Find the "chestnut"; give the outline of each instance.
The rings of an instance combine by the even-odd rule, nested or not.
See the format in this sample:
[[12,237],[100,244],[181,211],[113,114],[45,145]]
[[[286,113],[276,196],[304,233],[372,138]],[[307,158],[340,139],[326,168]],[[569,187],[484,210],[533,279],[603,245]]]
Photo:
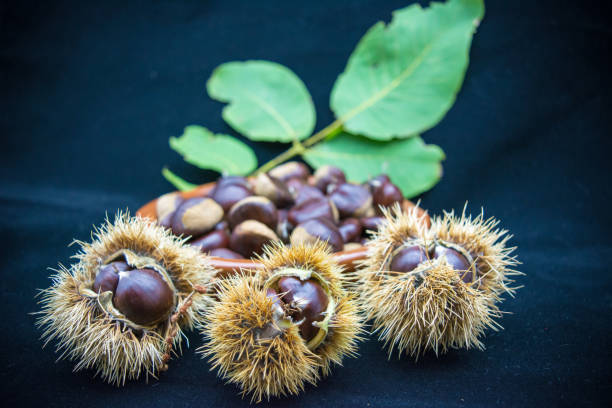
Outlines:
[[324,165],[316,170],[314,174],[314,186],[324,193],[328,193],[330,191],[338,185],[346,182],[346,178],[344,172],[337,167],[328,165]]
[[229,234],[223,229],[219,230],[214,230],[203,236],[189,243],[192,246],[198,248],[201,252],[205,253],[217,248],[226,248],[229,244]]
[[294,192],[295,201],[295,205],[299,205],[304,202],[310,199],[315,198],[325,198],[325,195],[318,188],[305,184],[304,184],[297,188]]
[[216,202],[209,198],[196,197],[184,201],[175,212],[172,221],[172,231],[177,235],[184,235],[199,236],[209,231],[214,228],[216,224],[222,220],[224,214],[223,210]]
[[286,207],[292,205],[294,201],[294,198],[286,184],[280,180],[266,173],[263,173],[258,176],[255,182],[255,186],[254,190],[255,194],[268,198],[271,201],[278,207]]
[[291,178],[283,182],[287,187],[294,197],[295,195],[299,189],[306,185],[308,185],[306,180],[299,178]]
[[459,272],[463,272],[461,275],[461,279],[466,283],[471,283],[474,279],[473,268],[468,259],[457,250],[440,245],[436,245],[433,249],[432,258],[435,259],[444,256],[448,264],[454,269]]
[[367,183],[372,189],[376,188],[385,183],[390,183],[391,181],[387,174],[382,174],[370,179]]
[[409,272],[413,270],[421,263],[428,259],[428,253],[423,247],[416,245],[404,247],[395,253],[390,264],[390,270],[397,272]]
[[306,342],[315,337],[319,330],[313,323],[324,320],[329,301],[328,297],[319,283],[313,279],[302,281],[298,277],[287,276],[280,279],[277,284],[282,302],[288,306],[289,314],[294,322],[301,322],[299,326],[301,336]]
[[230,249],[239,253],[246,257],[261,254],[264,245],[280,240],[279,239],[275,232],[261,222],[253,220],[247,220],[236,226],[230,237]]
[[372,196],[368,188],[365,186],[349,183],[343,183],[335,188],[330,195],[330,199],[336,206],[342,218],[353,217],[357,217],[358,218],[373,215]]
[[252,192],[252,187],[250,183],[246,178],[239,176],[223,176],[218,179],[215,186],[221,188],[226,187],[232,185],[240,186]]
[[154,323],[169,315],[174,305],[174,294],[171,288],[163,279],[159,273],[151,269],[134,269],[136,270],[124,271],[119,272],[119,281],[114,293],[113,302],[114,306],[130,320],[136,324],[147,325]]
[[288,211],[288,221],[294,225],[300,224],[308,220],[318,218],[326,218],[334,222],[338,222],[338,212],[333,202],[325,197],[314,197],[298,204]]
[[338,228],[344,242],[347,243],[356,239],[361,236],[362,230],[362,226],[358,219],[352,218],[348,218],[343,221]]
[[376,207],[383,206],[387,207],[391,206],[396,203],[402,203],[403,197],[401,190],[396,186],[390,182],[385,182],[378,186],[374,188],[372,192],[373,200]]
[[278,216],[277,221],[276,233],[283,242],[287,243],[289,240],[290,234],[294,226],[288,221],[288,210],[284,209],[281,209],[277,211]]
[[114,292],[117,286],[119,279],[119,272],[131,269],[127,263],[122,261],[117,261],[101,266],[96,275],[93,285],[93,291],[97,293],[108,291]]
[[277,220],[278,216],[276,207],[268,198],[259,196],[251,196],[241,200],[232,206],[227,216],[227,220],[231,229],[235,228],[239,224],[249,219],[258,221],[266,225],[272,229],[276,229]]
[[174,213],[178,207],[182,204],[184,200],[178,192],[171,193],[165,194],[158,198],[156,202],[156,210],[157,220],[158,224],[166,228],[170,228],[172,224],[172,220]]
[[317,240],[326,241],[335,252],[342,251],[344,244],[342,236],[334,223],[325,218],[319,218],[317,219],[310,219],[298,225],[291,234],[291,245],[296,245],[300,243],[305,243],[316,242]]
[[374,232],[378,231],[378,228],[385,222],[385,218],[380,216],[373,216],[371,217],[365,217],[360,219],[360,221],[363,227],[366,231],[367,232]]
[[244,256],[238,253],[226,248],[216,248],[212,250],[211,250],[209,254],[210,256],[228,259],[242,259],[245,257]]
[[229,230],[229,224],[224,220],[221,221],[215,225],[214,229],[217,230]]
[[300,179],[305,180],[310,176],[310,171],[308,167],[303,163],[294,161],[290,161],[280,165],[276,167],[269,171],[270,175],[282,181],[286,181],[292,178],[296,178]]
[[231,176],[227,176],[219,179],[214,187],[207,196],[212,199],[220,205],[224,212],[228,212],[234,204],[243,199],[252,195],[252,191],[250,185],[247,180],[241,177]]

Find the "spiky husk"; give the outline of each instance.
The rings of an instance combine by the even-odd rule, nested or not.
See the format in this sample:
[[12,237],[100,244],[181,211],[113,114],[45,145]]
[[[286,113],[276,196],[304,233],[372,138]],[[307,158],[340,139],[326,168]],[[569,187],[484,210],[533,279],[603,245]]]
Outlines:
[[[61,267],[52,278],[52,286],[40,292],[42,308],[37,323],[43,330],[45,345],[52,341],[57,341],[57,351],[62,353],[60,357],[76,361],[75,371],[92,368],[103,380],[118,386],[143,375],[155,377],[165,364],[164,357],[172,345],[180,350],[181,328],[191,328],[202,319],[203,312],[210,302],[208,293],[193,292],[195,285],[208,286],[215,272],[197,250],[185,245],[184,241],[150,221],[139,217],[131,217],[126,213],[118,213],[113,224],[108,218],[101,227],[94,230],[91,243],[76,241],[82,247],[74,257],[79,261],[69,268]],[[97,270],[104,260],[121,249],[128,249],[138,254],[153,258],[167,271],[177,291],[177,308],[183,305],[190,295],[191,306],[182,313],[178,321],[178,331],[169,320],[159,323],[152,329],[136,331],[113,319],[101,310],[96,299],[81,295],[80,288],[90,288],[95,278]]]
[[[320,242],[316,244],[297,245],[290,248],[282,245],[277,245],[267,248],[261,260],[265,268],[255,276],[238,275],[218,282],[218,301],[206,317],[202,332],[206,343],[199,351],[209,358],[221,377],[241,388],[243,395],[251,394],[252,402],[288,394],[296,394],[301,391],[306,383],[315,384],[320,375],[328,376],[332,363],[340,364],[344,356],[355,356],[362,331],[357,303],[343,287],[344,280],[341,267],[332,260],[327,244]],[[273,299],[266,295],[265,282],[278,271],[285,268],[306,269],[317,273],[325,280],[329,290],[328,294],[333,297],[336,305],[328,326],[328,332],[323,342],[312,351],[308,348],[307,343],[299,334],[299,326],[291,323],[281,328],[276,322],[273,310]],[[257,339],[257,334],[267,327],[276,327],[279,333],[270,340]]]
[[434,217],[431,228],[432,234],[438,239],[456,244],[468,251],[475,260],[478,277],[477,285],[481,290],[499,295],[506,293],[513,295],[517,288],[510,286],[515,282],[510,277],[523,274],[513,268],[520,263],[511,254],[516,248],[507,246],[507,242],[512,236],[508,235],[508,231],[498,228],[499,221],[493,218],[485,219],[482,211],[476,218],[466,215],[465,207],[461,216],[455,216],[454,212],[444,212],[443,216]]
[[266,248],[264,255],[260,260],[265,265],[259,276],[263,282],[273,276],[275,272],[288,267],[309,270],[316,272],[326,280],[329,286],[331,295],[336,300],[336,308],[329,324],[329,330],[323,342],[314,351],[316,355],[320,357],[320,364],[323,376],[329,375],[332,363],[341,365],[344,356],[356,357],[357,353],[357,344],[360,340],[363,332],[358,302],[353,294],[347,291],[348,279],[341,266],[336,263],[331,255],[331,248],[324,241],[317,241],[313,244],[304,244],[294,245],[290,247],[279,244]]
[[[265,398],[299,393],[304,387],[305,383],[315,383],[318,378],[319,358],[307,348],[296,325],[283,328],[277,328],[272,307],[273,300],[267,296],[257,279],[238,275],[218,282],[218,301],[212,308],[206,317],[202,332],[206,343],[198,350],[212,362],[212,369],[218,369],[219,375],[229,382],[238,385],[242,391],[242,395],[251,394],[251,400],[258,402]],[[271,338],[258,338],[263,331],[272,329],[277,334]]]
[[366,318],[372,320],[373,328],[388,349],[390,357],[396,348],[399,354],[405,353],[416,358],[427,350],[433,350],[436,354],[445,352],[450,348],[459,348],[484,347],[479,338],[487,327],[496,328],[495,318],[501,314],[495,304],[495,299],[464,283],[454,269],[442,259],[434,261],[427,261],[410,273],[400,273],[388,271],[364,270],[362,298],[365,304]]
[[[490,221],[482,223],[480,217],[475,220],[477,226],[470,224],[464,216],[461,220],[461,228],[456,227],[457,220],[450,218],[448,213],[443,219],[434,220],[431,228],[427,229],[422,216],[418,215],[416,208],[404,213],[397,207],[385,212],[386,221],[370,242],[368,257],[362,262],[358,271],[359,278],[356,289],[360,292],[360,299],[367,319],[372,321],[373,328],[388,349],[390,357],[396,349],[400,355],[405,353],[416,358],[428,350],[433,350],[436,354],[445,352],[450,348],[483,348],[481,338],[487,328],[495,329],[500,326],[493,320],[502,315],[496,304],[500,299],[499,293],[492,284],[484,284],[478,280],[470,284],[463,282],[456,271],[448,265],[445,258],[423,262],[417,269],[408,273],[399,273],[388,270],[391,254],[398,247],[406,243],[417,243],[427,246],[439,238],[438,233],[442,232],[443,239],[464,246],[473,254],[483,254],[488,262],[496,260],[495,268],[500,273],[506,271],[507,262],[512,262],[505,247],[506,239],[502,239],[500,245],[494,242],[504,234],[495,230],[495,238],[491,242],[492,235],[476,237],[475,235],[489,233],[496,224]],[[465,241],[469,238],[469,246]]]

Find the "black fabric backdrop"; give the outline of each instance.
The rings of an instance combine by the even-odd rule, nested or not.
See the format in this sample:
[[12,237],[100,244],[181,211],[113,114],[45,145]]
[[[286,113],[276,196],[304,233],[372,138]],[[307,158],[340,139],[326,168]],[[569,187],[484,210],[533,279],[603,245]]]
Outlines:
[[[180,134],[184,125],[197,124],[235,135],[220,117],[222,105],[207,98],[204,83],[215,66],[230,60],[261,59],[273,60],[292,68],[308,86],[317,107],[317,129],[334,120],[327,103],[331,87],[359,38],[378,20],[389,20],[391,11],[407,5],[408,1],[347,0],[303,2],[192,1],[134,2],[2,2],[0,38],[1,105],[0,132],[2,136],[0,184],[1,275],[0,288],[2,299],[0,380],[3,406],[248,406],[233,386],[225,385],[193,351],[201,343],[197,333],[189,335],[190,346],[157,381],[131,383],[120,389],[104,384],[89,372],[72,373],[73,363],[57,360],[52,347],[43,348],[35,325],[36,289],[50,285],[48,268],[68,263],[75,248],[66,246],[74,238],[88,240],[91,226],[119,208],[135,210],[142,204],[172,188],[159,174],[164,164],[193,181],[207,182],[215,176],[191,167],[167,146],[168,136]],[[612,38],[605,3],[552,1],[488,1],[485,18],[474,38],[469,69],[456,103],[441,123],[422,136],[445,149],[444,177],[434,189],[422,196],[423,205],[436,214],[443,209],[461,209],[467,199],[470,211],[498,217],[513,234],[525,275],[518,282],[526,287],[504,302],[503,332],[488,332],[485,352],[458,350],[438,358],[429,354],[416,363],[406,358],[389,360],[374,337],[360,345],[360,359],[348,359],[326,379],[299,396],[271,401],[270,406],[560,406],[605,405],[610,402],[611,290],[610,199],[610,68],[606,60]],[[276,144],[254,145],[261,163],[282,150]]]

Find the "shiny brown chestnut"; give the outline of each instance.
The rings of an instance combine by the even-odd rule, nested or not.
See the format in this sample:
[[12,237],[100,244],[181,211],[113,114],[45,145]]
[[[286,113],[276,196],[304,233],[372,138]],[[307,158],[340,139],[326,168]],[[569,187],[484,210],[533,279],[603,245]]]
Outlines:
[[151,269],[134,269],[136,270],[123,271],[119,273],[119,281],[115,290],[113,300],[114,306],[130,320],[135,323],[141,325],[148,325],[156,322],[169,315],[174,305],[174,294],[171,288],[163,279],[159,273]]
[[470,283],[474,281],[473,267],[466,257],[456,250],[442,245],[435,245],[432,252],[432,258],[436,259],[444,256],[449,265],[459,272],[461,272],[461,279],[466,283]]
[[270,175],[282,181],[286,181],[290,179],[295,178],[305,180],[311,175],[309,168],[303,163],[294,161],[290,161],[280,165],[276,167],[269,171]]
[[214,228],[216,224],[222,220],[224,213],[222,208],[216,202],[209,198],[196,197],[184,201],[175,212],[172,221],[172,230],[174,234],[179,235],[199,236],[209,231]]
[[174,192],[172,193],[165,194],[158,198],[156,202],[156,207],[157,223],[162,226],[166,228],[171,228],[173,215],[176,210],[184,201],[184,200],[179,193]]
[[229,230],[229,224],[224,220],[221,221],[215,225],[214,229],[217,230]]
[[250,181],[244,177],[238,176],[223,176],[218,179],[215,184],[215,187],[222,188],[226,187],[230,185],[240,186],[252,192],[252,187]]
[[409,272],[413,270],[421,263],[428,259],[428,253],[424,248],[418,245],[411,245],[413,246],[403,247],[396,252],[393,257],[389,267],[391,271],[400,272]]
[[351,241],[354,241],[360,237],[362,232],[362,226],[358,219],[352,218],[344,219],[338,228],[344,242],[347,243]]
[[93,285],[93,292],[100,293],[107,291],[115,292],[119,279],[119,272],[129,270],[131,269],[127,263],[122,261],[116,261],[100,267],[96,275]]
[[383,173],[379,175],[368,180],[367,184],[373,189],[385,183],[387,183],[391,182],[390,177],[389,179],[388,175]]
[[247,180],[241,177],[231,176],[227,176],[219,179],[213,189],[209,192],[208,196],[220,205],[224,212],[228,212],[234,204],[243,199],[252,195],[252,190]]
[[305,184],[303,184],[296,189],[295,188],[294,195],[294,201],[296,206],[301,204],[304,202],[309,200],[313,198],[325,198],[325,195],[318,188]]
[[373,216],[371,217],[365,217],[360,219],[360,221],[366,233],[367,232],[373,232],[377,231],[380,226],[385,222],[385,218],[383,217],[377,216]]
[[288,211],[288,221],[294,225],[300,224],[311,219],[320,218],[325,218],[334,222],[338,222],[338,212],[332,201],[324,197],[318,198],[315,197],[296,205]]
[[314,186],[324,193],[326,194],[332,190],[338,185],[346,182],[346,178],[344,172],[337,167],[329,165],[324,165],[317,169],[314,175]]
[[349,183],[343,183],[336,187],[329,196],[331,201],[334,203],[342,218],[353,217],[359,218],[373,215],[372,196],[368,188],[365,186]]
[[396,203],[402,203],[403,197],[401,190],[391,182],[385,182],[377,187],[373,188],[372,193],[374,205],[378,208],[380,206],[388,207],[393,205]]
[[221,229],[219,230],[214,230],[203,236],[191,242],[190,241],[190,245],[199,249],[202,253],[206,253],[214,249],[221,248],[225,248],[229,246],[229,235],[225,229]]
[[290,241],[293,246],[302,243],[313,243],[319,240],[327,242],[335,252],[341,251],[343,249],[344,243],[342,236],[334,223],[325,218],[320,218],[316,219],[310,219],[298,225],[292,232]]
[[284,182],[287,187],[293,196],[295,196],[297,192],[302,186],[307,185],[308,185],[307,180],[302,179],[298,178],[290,178]]
[[293,226],[288,220],[288,210],[284,209],[277,210],[278,217],[277,218],[277,223],[276,232],[280,239],[285,243],[289,242],[289,238],[292,230],[293,230]]
[[277,210],[274,204],[268,198],[260,196],[252,196],[243,199],[234,204],[227,215],[227,220],[231,229],[233,229],[239,224],[249,219],[258,221],[266,225],[270,228],[275,230],[278,219]]
[[264,245],[280,240],[274,231],[264,224],[258,221],[252,220],[247,220],[236,226],[230,237],[230,249],[241,254],[246,257],[262,254]]
[[281,301],[285,304],[286,309],[294,322],[301,322],[299,326],[301,337],[306,341],[312,340],[320,329],[312,324],[315,322],[322,321],[325,317],[324,313],[328,307],[329,301],[328,297],[319,283],[315,279],[310,279],[303,281],[295,277],[288,276],[280,279],[277,283]]
[[255,183],[254,191],[256,195],[266,197],[271,201],[279,208],[287,207],[293,204],[294,198],[286,184],[280,180],[266,173],[262,173],[256,178]]

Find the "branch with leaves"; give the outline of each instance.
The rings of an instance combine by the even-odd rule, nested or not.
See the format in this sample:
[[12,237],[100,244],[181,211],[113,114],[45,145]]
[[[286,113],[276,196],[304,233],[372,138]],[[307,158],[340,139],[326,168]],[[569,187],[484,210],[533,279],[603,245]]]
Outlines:
[[[245,175],[262,173],[298,155],[314,168],[329,164],[342,168],[350,181],[361,182],[376,174],[386,173],[407,197],[413,197],[433,187],[441,178],[444,153],[438,146],[425,144],[419,135],[437,124],[451,107],[461,86],[468,64],[472,37],[484,14],[483,0],[449,0],[445,3],[433,3],[426,9],[413,5],[395,11],[389,25],[379,21],[364,35],[351,55],[344,71],[336,81],[331,92],[330,105],[336,117],[332,123],[313,134],[316,116],[312,99],[304,83],[287,67],[268,61],[228,62],[216,68],[206,84],[210,98],[227,103],[222,112],[223,119],[236,131],[250,140],[292,144],[286,151],[258,168],[256,156],[248,145],[228,135],[216,134],[201,126],[188,126],[182,136],[170,139],[170,146],[184,157],[187,162],[203,169],[212,169],[225,174]],[[163,176],[181,191],[195,186],[164,168]]]

